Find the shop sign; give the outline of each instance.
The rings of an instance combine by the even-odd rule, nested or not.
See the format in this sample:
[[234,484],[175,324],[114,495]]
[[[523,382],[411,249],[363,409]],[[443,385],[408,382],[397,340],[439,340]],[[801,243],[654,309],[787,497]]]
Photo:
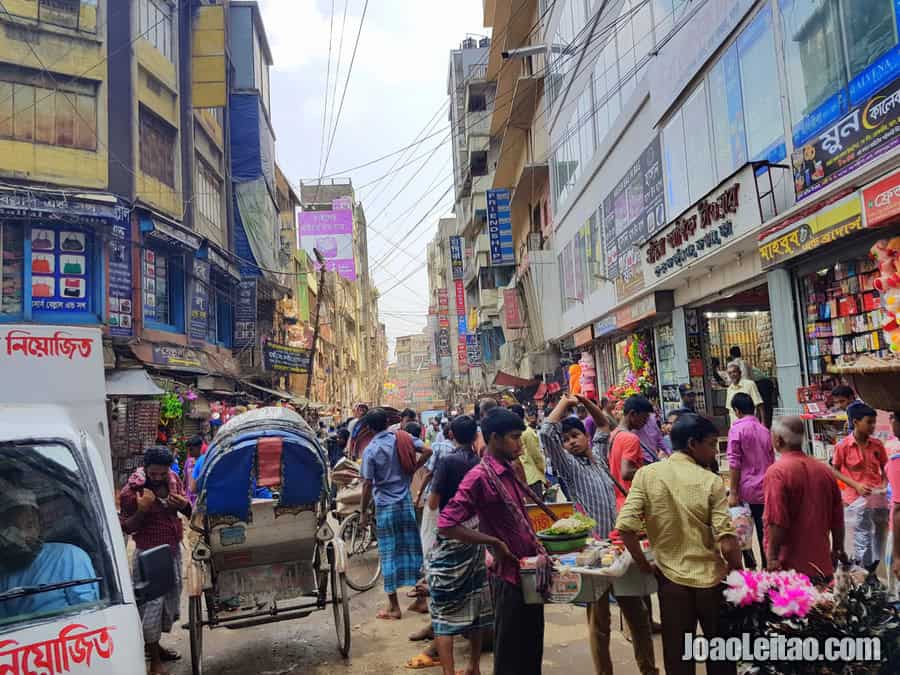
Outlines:
[[[633,246],[645,240],[665,224],[665,213],[660,144],[658,135],[647,147],[618,183],[603,201],[602,218],[603,241],[606,251],[606,269],[608,277],[615,279],[627,272],[631,275],[624,283],[630,282],[634,285],[640,258],[633,256],[628,258]],[[639,287],[643,286],[642,279]]]
[[458,236],[450,236],[449,241],[451,262],[452,276],[454,280],[464,279],[463,243],[462,237]]
[[643,319],[655,315],[655,307],[654,296],[651,294],[616,311],[615,316],[616,327],[620,329],[628,327]]
[[513,244],[510,204],[511,194],[509,189],[493,189],[487,191],[486,199],[487,203],[487,219],[489,234],[491,265],[509,265],[515,263]]
[[520,329],[526,327],[522,315],[518,292],[517,289],[503,289],[504,318],[505,328],[510,329]]
[[573,337],[574,341],[574,347],[577,348],[581,347],[590,343],[594,338],[592,325],[589,325],[584,328],[574,333]]
[[31,306],[33,311],[45,311],[57,313],[87,312],[89,308],[89,295],[92,284],[89,263],[93,240],[86,232],[72,229],[58,229],[53,226],[31,229]]
[[190,307],[189,336],[192,343],[201,343],[206,342],[209,322],[209,297],[210,263],[195,257],[192,261],[191,305]]
[[702,199],[671,224],[657,237],[649,241],[642,247],[645,263],[658,279],[676,272],[696,260],[702,259],[728,243],[731,239],[759,226],[761,222],[759,206],[751,196],[755,196],[755,181],[752,165],[747,165],[734,177]]
[[468,331],[466,315],[457,315],[457,331],[460,336],[466,335]]
[[480,368],[482,365],[481,347],[477,335],[471,334],[467,334],[465,338],[465,342],[467,357],[467,363],[470,368]]
[[900,216],[900,170],[882,179],[863,190],[863,204],[866,226],[871,227],[882,225],[888,221]]
[[454,281],[455,287],[455,298],[457,313],[458,315],[465,316],[465,309],[466,301],[465,290],[463,280],[459,279]]
[[276,372],[301,374],[309,372],[312,351],[310,350],[267,342],[262,348],[264,369],[269,372]]
[[766,238],[759,246],[763,269],[769,268],[812,250],[848,236],[862,228],[861,204],[858,193],[854,193],[837,202],[832,206],[798,222],[788,232],[780,231]]
[[235,308],[234,348],[246,348],[254,345],[257,337],[257,281],[255,279],[242,281],[237,286],[237,295]]
[[5,219],[37,219],[47,221],[62,221],[87,225],[103,225],[113,221],[123,224],[128,223],[130,210],[117,205],[94,203],[55,196],[46,196],[35,193],[0,192],[0,215]]
[[443,361],[443,357],[449,357],[451,353],[449,330],[445,326],[439,329],[437,336],[438,348],[438,353]]
[[900,79],[895,81],[852,109],[832,126],[792,153],[792,160],[795,192],[799,201],[893,148],[900,142]]
[[202,359],[200,354],[192,349],[179,346],[153,345],[152,354],[152,362],[157,365],[178,368],[194,369],[203,370]]
[[108,322],[111,336],[130,337],[133,333],[132,259],[129,232],[127,225],[116,224],[112,226],[108,252]]
[[599,338],[614,332],[617,328],[616,323],[616,317],[615,313],[612,313],[595,322],[593,326],[595,336]]
[[206,250],[207,258],[211,265],[226,274],[238,280],[240,279],[240,272],[237,266],[232,263],[219,253],[211,246],[207,245]]

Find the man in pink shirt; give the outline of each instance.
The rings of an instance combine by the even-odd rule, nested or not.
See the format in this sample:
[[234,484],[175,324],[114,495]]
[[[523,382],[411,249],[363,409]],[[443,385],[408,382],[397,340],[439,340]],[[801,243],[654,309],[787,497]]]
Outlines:
[[[763,484],[767,469],[774,463],[774,453],[771,434],[755,415],[755,406],[752,399],[748,394],[738,393],[732,397],[731,405],[735,420],[729,431],[727,451],[730,474],[730,483],[729,506],[735,507],[743,503],[748,503],[759,541],[763,569],[767,566],[766,554],[762,543],[763,527],[763,515],[765,502]],[[756,568],[756,562],[752,550],[743,551],[745,565],[749,568]]]

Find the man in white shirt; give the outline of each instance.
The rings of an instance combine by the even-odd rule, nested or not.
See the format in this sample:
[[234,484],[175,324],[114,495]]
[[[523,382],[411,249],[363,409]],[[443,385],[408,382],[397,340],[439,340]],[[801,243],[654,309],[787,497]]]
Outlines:
[[736,362],[731,362],[727,368],[727,373],[730,381],[726,395],[726,407],[729,411],[730,423],[733,424],[737,418],[732,408],[731,403],[735,394],[740,393],[744,393],[750,396],[753,402],[756,416],[760,421],[764,421],[763,404],[763,400],[755,382],[743,376],[740,364]]

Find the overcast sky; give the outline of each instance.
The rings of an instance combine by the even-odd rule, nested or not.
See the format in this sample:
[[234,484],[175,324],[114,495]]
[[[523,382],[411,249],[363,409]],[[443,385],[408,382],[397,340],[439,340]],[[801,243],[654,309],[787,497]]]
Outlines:
[[[446,102],[449,53],[469,33],[482,35],[482,0],[370,0],[346,97],[325,173],[351,177],[367,214],[370,269],[382,296],[379,309],[390,339],[420,331],[425,325],[428,305],[427,274],[424,267],[399,286],[400,281],[425,261],[425,248],[433,236],[439,216],[452,211],[452,192],[439,199],[453,181]],[[333,97],[337,113],[365,0],[259,0],[275,63],[271,76],[271,96],[277,160],[291,183],[319,176],[332,6],[334,15],[331,49],[331,83],[328,88],[329,109]],[[359,188],[389,173],[400,155],[347,174],[347,170],[409,145],[431,120],[425,135],[440,133],[407,152],[400,165],[411,164],[368,188]],[[347,11],[336,96],[332,97],[346,3]],[[431,208],[433,212],[407,238],[403,238]]]

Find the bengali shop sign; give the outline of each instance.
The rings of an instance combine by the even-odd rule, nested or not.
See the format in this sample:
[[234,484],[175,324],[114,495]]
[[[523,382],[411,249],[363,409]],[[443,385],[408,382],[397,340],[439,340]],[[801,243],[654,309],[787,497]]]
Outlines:
[[459,236],[451,236],[449,239],[452,275],[453,280],[460,280],[464,278],[463,239]]
[[455,286],[455,301],[457,314],[464,316],[466,311],[465,309],[466,305],[466,297],[464,285],[462,280],[459,279],[454,282]]
[[521,306],[517,289],[503,289],[504,320],[505,328],[510,329],[520,329],[525,327],[524,319],[522,315]]
[[792,153],[792,162],[795,191],[798,201],[805,198],[896,146],[900,139],[900,79],[895,81],[852,109],[832,126]]
[[465,342],[467,357],[467,363],[470,368],[480,368],[482,365],[482,359],[480,343],[476,334],[467,334],[465,338]]
[[509,189],[493,189],[487,191],[486,199],[491,261],[491,265],[510,265],[515,263],[513,242],[510,205],[511,193]]
[[192,261],[191,298],[189,330],[189,336],[192,343],[200,344],[207,340],[209,318],[209,302],[210,264],[206,261],[195,257]]
[[237,286],[237,295],[235,307],[234,347],[239,349],[255,345],[257,334],[257,281],[253,279],[239,282]]
[[759,246],[763,270],[772,267],[810,251],[848,236],[862,229],[862,212],[859,195],[855,192],[839,200],[829,207],[814,213],[808,217],[793,221],[787,229],[782,228],[764,238]]
[[130,337],[133,332],[132,322],[133,318],[132,263],[131,244],[127,225],[115,224],[110,229],[111,235],[108,246],[108,319],[110,335],[120,337]]
[[863,190],[863,204],[866,226],[871,227],[881,226],[900,216],[900,170],[876,182]]
[[311,350],[268,342],[263,347],[264,370],[271,372],[301,374],[308,373],[311,361]]

